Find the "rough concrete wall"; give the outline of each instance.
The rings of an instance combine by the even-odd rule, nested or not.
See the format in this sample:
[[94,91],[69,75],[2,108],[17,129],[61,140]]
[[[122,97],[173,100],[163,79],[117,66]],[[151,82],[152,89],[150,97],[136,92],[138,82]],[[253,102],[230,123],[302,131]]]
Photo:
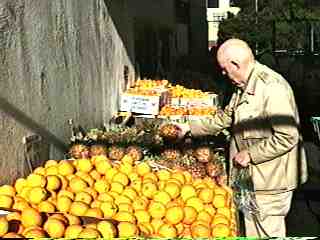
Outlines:
[[[129,57],[109,11],[103,0],[0,0],[0,96],[4,97],[27,115],[48,129],[62,141],[67,142],[70,135],[69,127],[66,122],[71,118],[86,128],[99,126],[108,121],[112,114],[116,112],[119,90],[123,85],[123,69],[126,64],[130,70],[130,78],[133,78],[134,71]],[[11,181],[25,174],[27,168],[24,159],[22,137],[28,135],[32,132],[0,110],[0,172],[7,172],[0,178],[0,184]],[[61,158],[63,154],[51,146],[50,158]],[[123,13],[122,17],[126,17]]]

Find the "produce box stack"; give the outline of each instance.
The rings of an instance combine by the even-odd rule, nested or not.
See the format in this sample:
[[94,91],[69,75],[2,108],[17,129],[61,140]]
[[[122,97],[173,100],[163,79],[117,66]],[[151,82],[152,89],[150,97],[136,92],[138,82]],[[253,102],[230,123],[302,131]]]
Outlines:
[[200,90],[192,89],[188,89],[180,85],[173,86],[166,80],[138,80],[134,87],[129,89],[121,96],[120,111],[131,112],[142,114],[164,117],[171,118],[179,118],[183,119],[187,116],[195,116],[210,117],[214,114],[219,104],[218,99],[218,95],[210,92],[204,92]]

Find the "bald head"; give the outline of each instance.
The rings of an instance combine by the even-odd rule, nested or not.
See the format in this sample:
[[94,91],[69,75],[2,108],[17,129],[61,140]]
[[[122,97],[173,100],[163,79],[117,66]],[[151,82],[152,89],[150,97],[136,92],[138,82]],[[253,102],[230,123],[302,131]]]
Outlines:
[[217,58],[218,62],[222,69],[224,74],[227,74],[233,83],[239,87],[241,87],[246,84],[250,73],[253,67],[255,60],[252,51],[246,42],[242,40],[238,39],[229,39],[222,44],[219,48],[217,54]]

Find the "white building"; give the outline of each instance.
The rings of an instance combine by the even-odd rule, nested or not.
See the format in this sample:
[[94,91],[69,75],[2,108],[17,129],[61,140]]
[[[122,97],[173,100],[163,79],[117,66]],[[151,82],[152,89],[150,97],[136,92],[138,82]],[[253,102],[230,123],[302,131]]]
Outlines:
[[218,39],[218,35],[219,25],[222,20],[227,18],[228,16],[228,12],[229,12],[236,15],[240,10],[240,8],[231,6],[230,4],[230,0],[208,0],[207,5],[207,11],[208,33],[208,44],[209,50],[212,46],[216,45]]

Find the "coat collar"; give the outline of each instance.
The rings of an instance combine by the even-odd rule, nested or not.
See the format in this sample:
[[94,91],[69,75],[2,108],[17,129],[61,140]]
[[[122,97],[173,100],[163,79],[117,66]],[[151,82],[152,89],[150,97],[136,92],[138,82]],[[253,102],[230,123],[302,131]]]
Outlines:
[[258,76],[259,74],[259,65],[261,64],[256,61],[250,74],[248,78],[247,86],[245,88],[244,93],[251,95],[255,95],[256,88]]

